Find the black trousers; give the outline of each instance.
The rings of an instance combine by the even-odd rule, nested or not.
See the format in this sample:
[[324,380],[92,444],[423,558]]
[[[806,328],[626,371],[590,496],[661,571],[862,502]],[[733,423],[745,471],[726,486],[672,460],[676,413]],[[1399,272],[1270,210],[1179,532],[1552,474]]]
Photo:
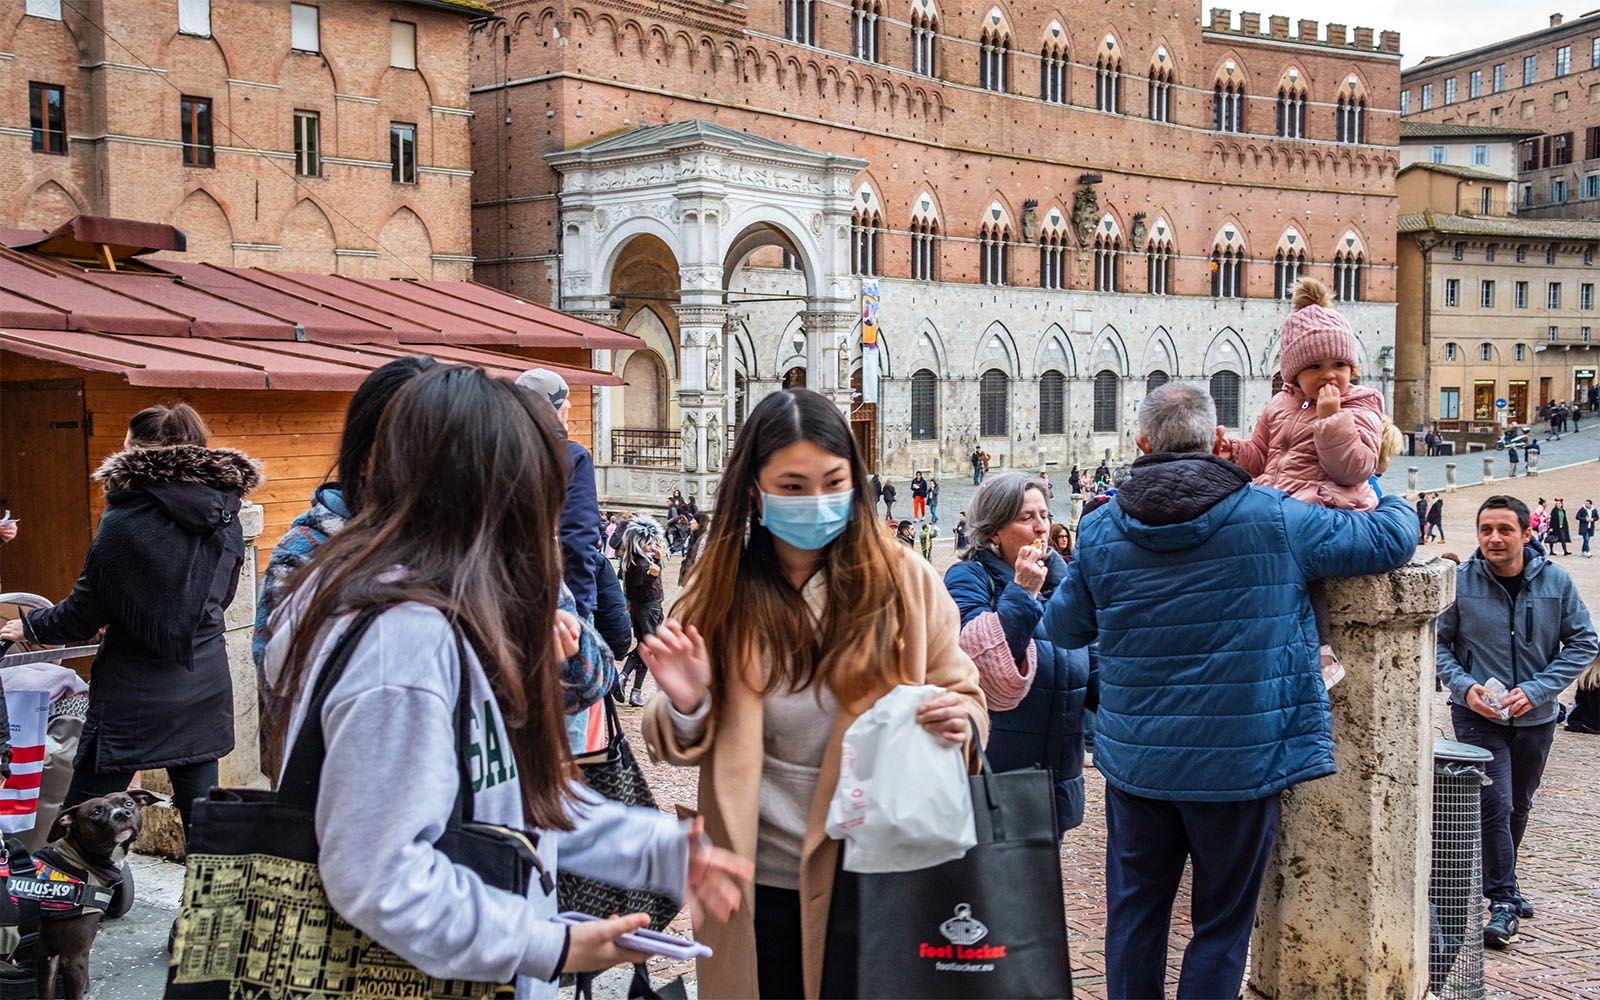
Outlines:
[[1517,727],[1497,723],[1454,703],[1450,710],[1457,740],[1490,751],[1494,758],[1487,766],[1487,775],[1492,783],[1480,789],[1484,896],[1491,901],[1508,900],[1516,891],[1516,856],[1526,830],[1534,795],[1540,783],[1557,724],[1555,720],[1536,726]]
[[761,1000],[803,1000],[804,993],[800,896],[798,892],[756,884],[754,916],[758,987]]
[[1113,1000],[1144,1000],[1166,996],[1167,952],[1173,903],[1188,859],[1193,861],[1192,939],[1185,951],[1177,989],[1178,1000],[1213,1000],[1236,997],[1241,987],[1258,894],[1277,831],[1281,794],[1240,802],[1196,802],[1155,800],[1132,795],[1106,785],[1107,857],[1106,993]]
[[[630,608],[630,616],[636,641],[642,642],[644,638],[654,634],[664,621],[664,612],[661,603],[654,603],[635,608]],[[629,673],[633,674],[632,691],[641,691],[648,670],[643,660],[636,651],[625,660],[618,674],[617,690],[622,691],[628,687]]]
[[[137,771],[99,771],[94,768],[94,748],[91,743],[75,765],[73,779],[64,800],[63,809],[69,809],[87,800],[127,790]],[[218,761],[212,761],[166,768],[173,791],[173,804],[178,808],[186,835],[190,827],[193,801],[206,796],[218,783]]]

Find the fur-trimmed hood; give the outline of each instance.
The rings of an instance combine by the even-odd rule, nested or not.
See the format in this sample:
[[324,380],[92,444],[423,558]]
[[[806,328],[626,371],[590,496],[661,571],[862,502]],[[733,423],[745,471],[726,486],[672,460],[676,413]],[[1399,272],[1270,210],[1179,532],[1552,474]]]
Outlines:
[[180,483],[199,483],[223,491],[246,495],[266,481],[261,463],[239,451],[225,448],[214,449],[196,445],[170,446],[126,449],[108,456],[93,476],[103,482],[106,493],[124,492],[150,486]]

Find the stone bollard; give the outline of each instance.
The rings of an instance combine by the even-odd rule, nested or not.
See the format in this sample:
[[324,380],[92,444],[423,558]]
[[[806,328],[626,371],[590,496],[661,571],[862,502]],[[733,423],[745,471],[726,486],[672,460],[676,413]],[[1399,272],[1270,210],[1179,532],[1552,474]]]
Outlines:
[[[247,556],[240,570],[241,577],[234,599],[224,614],[225,637],[234,698],[235,749],[219,762],[219,783],[221,787],[266,786],[260,760],[257,682],[251,648],[259,585],[255,572],[256,561],[248,557],[249,551],[262,532],[264,511],[260,505],[246,502],[239,513]],[[133,850],[181,861],[184,857],[182,826],[176,809],[167,801],[144,810],[141,834]],[[164,770],[141,772],[140,786],[169,797],[173,792]]]
[[1279,831],[1259,902],[1251,951],[1250,991],[1255,995],[1281,1000],[1323,996],[1352,1000],[1421,1000],[1428,992],[1428,885],[1431,865],[1432,723],[1435,618],[1454,600],[1454,565],[1437,558],[1422,558],[1384,575],[1326,581],[1334,645],[1346,669],[1346,679],[1331,692],[1337,774],[1299,785],[1285,793]]
[[1456,491],[1456,463],[1445,463],[1445,493],[1452,493]]
[[1082,509],[1085,501],[1083,493],[1073,493],[1070,500],[1069,515],[1070,518],[1069,525],[1075,529],[1080,519]]
[[1495,461],[1493,455],[1485,455],[1483,459],[1483,483],[1491,483],[1495,481],[1494,463]]
[[1539,460],[1540,452],[1537,450],[1526,451],[1526,475],[1531,476],[1535,476],[1539,475]]
[[1407,474],[1407,495],[1415,498],[1418,494],[1419,467],[1408,467]]

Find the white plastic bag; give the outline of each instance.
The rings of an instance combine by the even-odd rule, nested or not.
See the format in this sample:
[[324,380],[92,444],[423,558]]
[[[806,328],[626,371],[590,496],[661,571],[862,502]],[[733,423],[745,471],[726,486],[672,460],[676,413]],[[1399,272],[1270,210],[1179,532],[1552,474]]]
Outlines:
[[859,874],[923,870],[961,857],[976,843],[974,818],[963,748],[945,746],[916,722],[916,710],[925,700],[944,691],[940,687],[901,685],[890,691],[853,722],[844,735],[839,780],[829,808],[826,833],[845,842],[843,868]]

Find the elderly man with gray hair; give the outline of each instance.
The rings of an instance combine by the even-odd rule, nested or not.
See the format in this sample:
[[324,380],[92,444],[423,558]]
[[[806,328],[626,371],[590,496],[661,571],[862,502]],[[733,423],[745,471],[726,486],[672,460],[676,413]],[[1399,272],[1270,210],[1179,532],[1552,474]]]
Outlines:
[[1074,559],[1045,612],[1044,629],[1058,646],[1075,649],[1098,639],[1098,707],[1095,763],[1107,782],[1107,993],[1112,999],[1164,996],[1171,907],[1187,860],[1193,863],[1192,926],[1178,985],[1179,999],[1238,996],[1258,892],[1276,831],[1282,790],[1335,771],[1329,704],[1320,675],[1317,632],[1307,593],[1309,580],[1384,572],[1406,563],[1416,548],[1415,516],[1404,501],[1390,494],[1371,512],[1332,510],[1295,501],[1277,489],[1254,486],[1247,472],[1211,453],[1223,437],[1210,395],[1193,385],[1172,382],[1151,392],[1140,405],[1135,472],[1101,511],[1082,521]]

